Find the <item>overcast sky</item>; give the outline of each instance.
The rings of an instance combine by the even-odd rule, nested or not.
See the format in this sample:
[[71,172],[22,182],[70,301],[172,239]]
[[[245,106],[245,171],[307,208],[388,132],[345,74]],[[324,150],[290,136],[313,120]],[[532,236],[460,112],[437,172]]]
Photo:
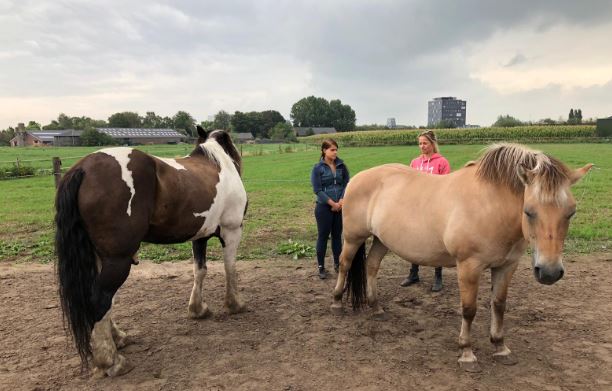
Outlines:
[[61,113],[105,119],[117,111],[153,111],[165,117],[185,109],[199,122],[222,109],[231,112],[276,109],[288,119],[292,104],[308,95],[341,100],[355,110],[358,124],[385,123],[388,117],[395,117],[398,124],[426,125],[428,100],[438,96],[454,96],[467,101],[467,123],[489,126],[499,114],[509,114],[524,120],[566,117],[570,108],[581,108],[585,118],[612,116],[612,1],[539,0],[489,1],[464,0],[276,1],[130,1],[59,1],[0,0],[0,129],[33,120],[45,125]]

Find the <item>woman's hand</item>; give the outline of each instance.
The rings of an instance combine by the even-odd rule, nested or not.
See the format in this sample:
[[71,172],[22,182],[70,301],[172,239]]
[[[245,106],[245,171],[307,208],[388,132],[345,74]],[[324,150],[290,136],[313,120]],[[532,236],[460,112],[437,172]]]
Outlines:
[[339,212],[341,209],[341,204],[340,204],[336,202],[332,202],[331,206],[331,210],[334,212]]

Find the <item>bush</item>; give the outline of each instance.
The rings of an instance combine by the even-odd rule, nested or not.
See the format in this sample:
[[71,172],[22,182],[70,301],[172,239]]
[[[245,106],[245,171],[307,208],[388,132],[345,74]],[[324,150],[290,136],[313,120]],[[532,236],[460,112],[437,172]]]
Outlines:
[[21,164],[18,167],[16,163],[13,163],[12,167],[9,168],[5,167],[0,167],[0,178],[14,178],[26,176],[32,176],[36,173],[34,167],[28,166]]
[[287,242],[279,243],[277,250],[278,254],[285,255],[291,255],[294,260],[305,257],[311,257],[315,255],[315,251],[312,246],[289,239]]

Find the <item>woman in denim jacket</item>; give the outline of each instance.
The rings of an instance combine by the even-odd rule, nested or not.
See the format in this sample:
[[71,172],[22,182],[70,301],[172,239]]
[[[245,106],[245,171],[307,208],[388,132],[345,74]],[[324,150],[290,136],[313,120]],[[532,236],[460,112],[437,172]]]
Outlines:
[[342,160],[337,157],[338,145],[333,139],[325,139],[321,147],[321,159],[313,168],[311,174],[311,182],[313,190],[317,197],[315,211],[315,215],[318,231],[318,236],[316,247],[319,275],[320,279],[325,279],[327,275],[324,263],[328,239],[331,232],[334,268],[337,273],[342,244],[342,210],[344,193],[350,177],[348,169]]

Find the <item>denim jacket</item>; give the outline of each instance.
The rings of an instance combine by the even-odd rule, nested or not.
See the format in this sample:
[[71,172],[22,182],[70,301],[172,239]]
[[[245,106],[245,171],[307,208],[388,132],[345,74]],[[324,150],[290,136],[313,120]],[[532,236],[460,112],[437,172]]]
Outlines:
[[313,187],[313,190],[317,197],[317,202],[325,205],[330,198],[337,203],[343,196],[350,177],[348,169],[342,160],[336,157],[336,171],[335,176],[330,168],[324,161],[322,157],[321,160],[316,164],[314,166],[311,173],[311,183]]

